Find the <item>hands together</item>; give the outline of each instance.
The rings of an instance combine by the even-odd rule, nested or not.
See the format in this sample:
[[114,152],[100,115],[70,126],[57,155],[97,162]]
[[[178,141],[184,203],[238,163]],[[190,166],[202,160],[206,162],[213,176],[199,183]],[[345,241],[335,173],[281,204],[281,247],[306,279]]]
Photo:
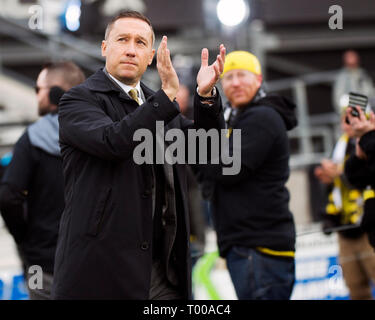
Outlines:
[[[220,46],[220,53],[212,64],[208,65],[209,52],[207,48],[202,49],[201,58],[201,66],[197,76],[198,91],[200,96],[210,96],[213,88],[219,79],[224,67],[226,49],[222,43]],[[162,83],[161,87],[172,102],[175,98],[179,87],[179,80],[176,72],[172,64],[170,56],[170,52],[167,46],[167,37],[164,35],[157,51],[157,69]]]

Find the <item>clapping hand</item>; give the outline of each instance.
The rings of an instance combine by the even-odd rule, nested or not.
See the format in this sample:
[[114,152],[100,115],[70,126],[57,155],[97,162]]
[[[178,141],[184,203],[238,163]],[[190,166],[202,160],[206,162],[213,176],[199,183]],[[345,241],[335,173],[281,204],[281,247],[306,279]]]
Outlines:
[[223,71],[224,65],[226,49],[222,43],[220,46],[220,53],[213,64],[209,65],[208,64],[209,53],[207,48],[202,49],[201,58],[201,66],[197,76],[198,94],[203,97],[211,96],[211,93],[213,88],[219,79],[220,76]]
[[161,85],[162,89],[172,102],[174,100],[177,94],[179,87],[179,80],[176,72],[172,64],[170,56],[170,52],[167,46],[167,37],[163,36],[162,40],[159,46],[157,53],[157,68],[161,81]]

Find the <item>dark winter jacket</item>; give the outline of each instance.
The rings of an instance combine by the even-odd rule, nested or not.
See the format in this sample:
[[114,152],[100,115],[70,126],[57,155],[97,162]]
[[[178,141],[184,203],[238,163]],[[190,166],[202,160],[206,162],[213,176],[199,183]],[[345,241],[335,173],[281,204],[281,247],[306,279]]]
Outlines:
[[345,173],[350,183],[356,187],[360,189],[365,189],[369,184],[374,190],[375,186],[375,131],[370,131],[361,137],[359,144],[361,148],[367,156],[367,160],[361,159],[354,154],[346,161]]
[[[359,158],[355,155],[352,155],[347,161],[345,167],[345,174],[351,184],[360,189],[364,189],[369,185],[373,190],[375,187],[375,131],[370,131],[362,136],[359,142],[360,147],[367,156],[367,160]],[[375,249],[375,198],[370,198],[365,201],[364,212],[361,223],[361,227],[368,233],[370,243]]]
[[0,206],[2,215],[7,226],[20,248],[26,266],[35,265],[41,265],[43,272],[52,274],[53,270],[59,223],[64,206],[62,164],[58,139],[58,124],[57,115],[48,114],[29,127],[15,145],[12,159],[4,174],[0,188]]
[[[288,206],[289,200],[289,193],[285,185],[289,176],[289,143],[286,131],[295,127],[297,123],[294,113],[295,105],[285,98],[277,96],[266,96],[251,103],[247,106],[238,110],[235,118],[230,125],[235,129],[241,129],[241,172],[237,175],[224,175],[219,171],[210,171],[211,177],[215,180],[214,185],[213,203],[214,221],[217,233],[220,254],[225,257],[229,249],[235,245],[245,246],[254,248],[261,247],[279,251],[295,251],[295,232],[293,218]],[[233,133],[228,141],[233,152]]]
[[[147,101],[140,106],[110,80],[101,69],[82,84],[73,88],[64,95],[59,105],[60,139],[62,149],[66,206],[62,217],[56,257],[53,296],[58,299],[149,299],[149,294],[152,262],[153,216],[153,178],[152,165],[137,165],[133,159],[133,151],[140,142],[132,138],[136,130],[143,128],[155,132],[156,121],[165,121],[165,131],[171,128],[179,128],[186,130],[193,127],[193,122],[180,116],[178,105],[171,102],[162,90],[153,92],[141,83],[141,87]],[[189,237],[185,164],[174,164],[173,169],[175,196],[176,216],[165,220],[165,227],[170,229],[177,225],[174,238],[165,240],[173,246],[170,257],[179,273],[178,278],[185,298],[190,298],[191,274],[189,262]],[[206,128],[221,128],[223,124],[219,98],[213,107],[202,106],[196,96],[195,103],[195,125]]]

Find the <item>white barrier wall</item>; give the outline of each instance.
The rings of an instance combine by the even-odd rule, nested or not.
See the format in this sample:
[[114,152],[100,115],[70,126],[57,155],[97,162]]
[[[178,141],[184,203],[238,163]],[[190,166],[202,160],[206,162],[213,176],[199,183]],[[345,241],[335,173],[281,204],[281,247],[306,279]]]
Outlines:
[[17,254],[15,243],[3,224],[1,217],[0,218],[0,300],[16,300],[27,299],[28,297],[27,291],[25,286],[24,281],[21,264]]
[[[341,267],[338,262],[338,249],[337,234],[333,233],[327,236],[322,233],[320,224],[311,224],[306,226],[297,228],[298,235],[296,245],[296,280],[291,299],[294,300],[345,300],[349,299],[349,293],[344,281]],[[216,258],[208,275],[208,280],[203,277],[197,277],[193,278],[194,299],[199,300],[214,299],[233,300],[237,299],[229,274],[225,266],[225,261],[220,258]],[[206,250],[208,253],[215,252],[215,236],[212,231],[207,237],[208,243]],[[375,286],[372,294],[375,296]],[[198,260],[197,267],[201,267]]]

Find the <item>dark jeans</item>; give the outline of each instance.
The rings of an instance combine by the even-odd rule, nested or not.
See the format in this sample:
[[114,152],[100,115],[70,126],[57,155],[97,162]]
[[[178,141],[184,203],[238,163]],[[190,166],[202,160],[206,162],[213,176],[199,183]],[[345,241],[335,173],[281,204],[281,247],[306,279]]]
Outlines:
[[255,249],[237,246],[233,246],[228,253],[226,257],[227,266],[237,295],[239,300],[288,300],[292,292],[295,279],[295,262],[293,258],[289,258],[275,257],[261,253]]

